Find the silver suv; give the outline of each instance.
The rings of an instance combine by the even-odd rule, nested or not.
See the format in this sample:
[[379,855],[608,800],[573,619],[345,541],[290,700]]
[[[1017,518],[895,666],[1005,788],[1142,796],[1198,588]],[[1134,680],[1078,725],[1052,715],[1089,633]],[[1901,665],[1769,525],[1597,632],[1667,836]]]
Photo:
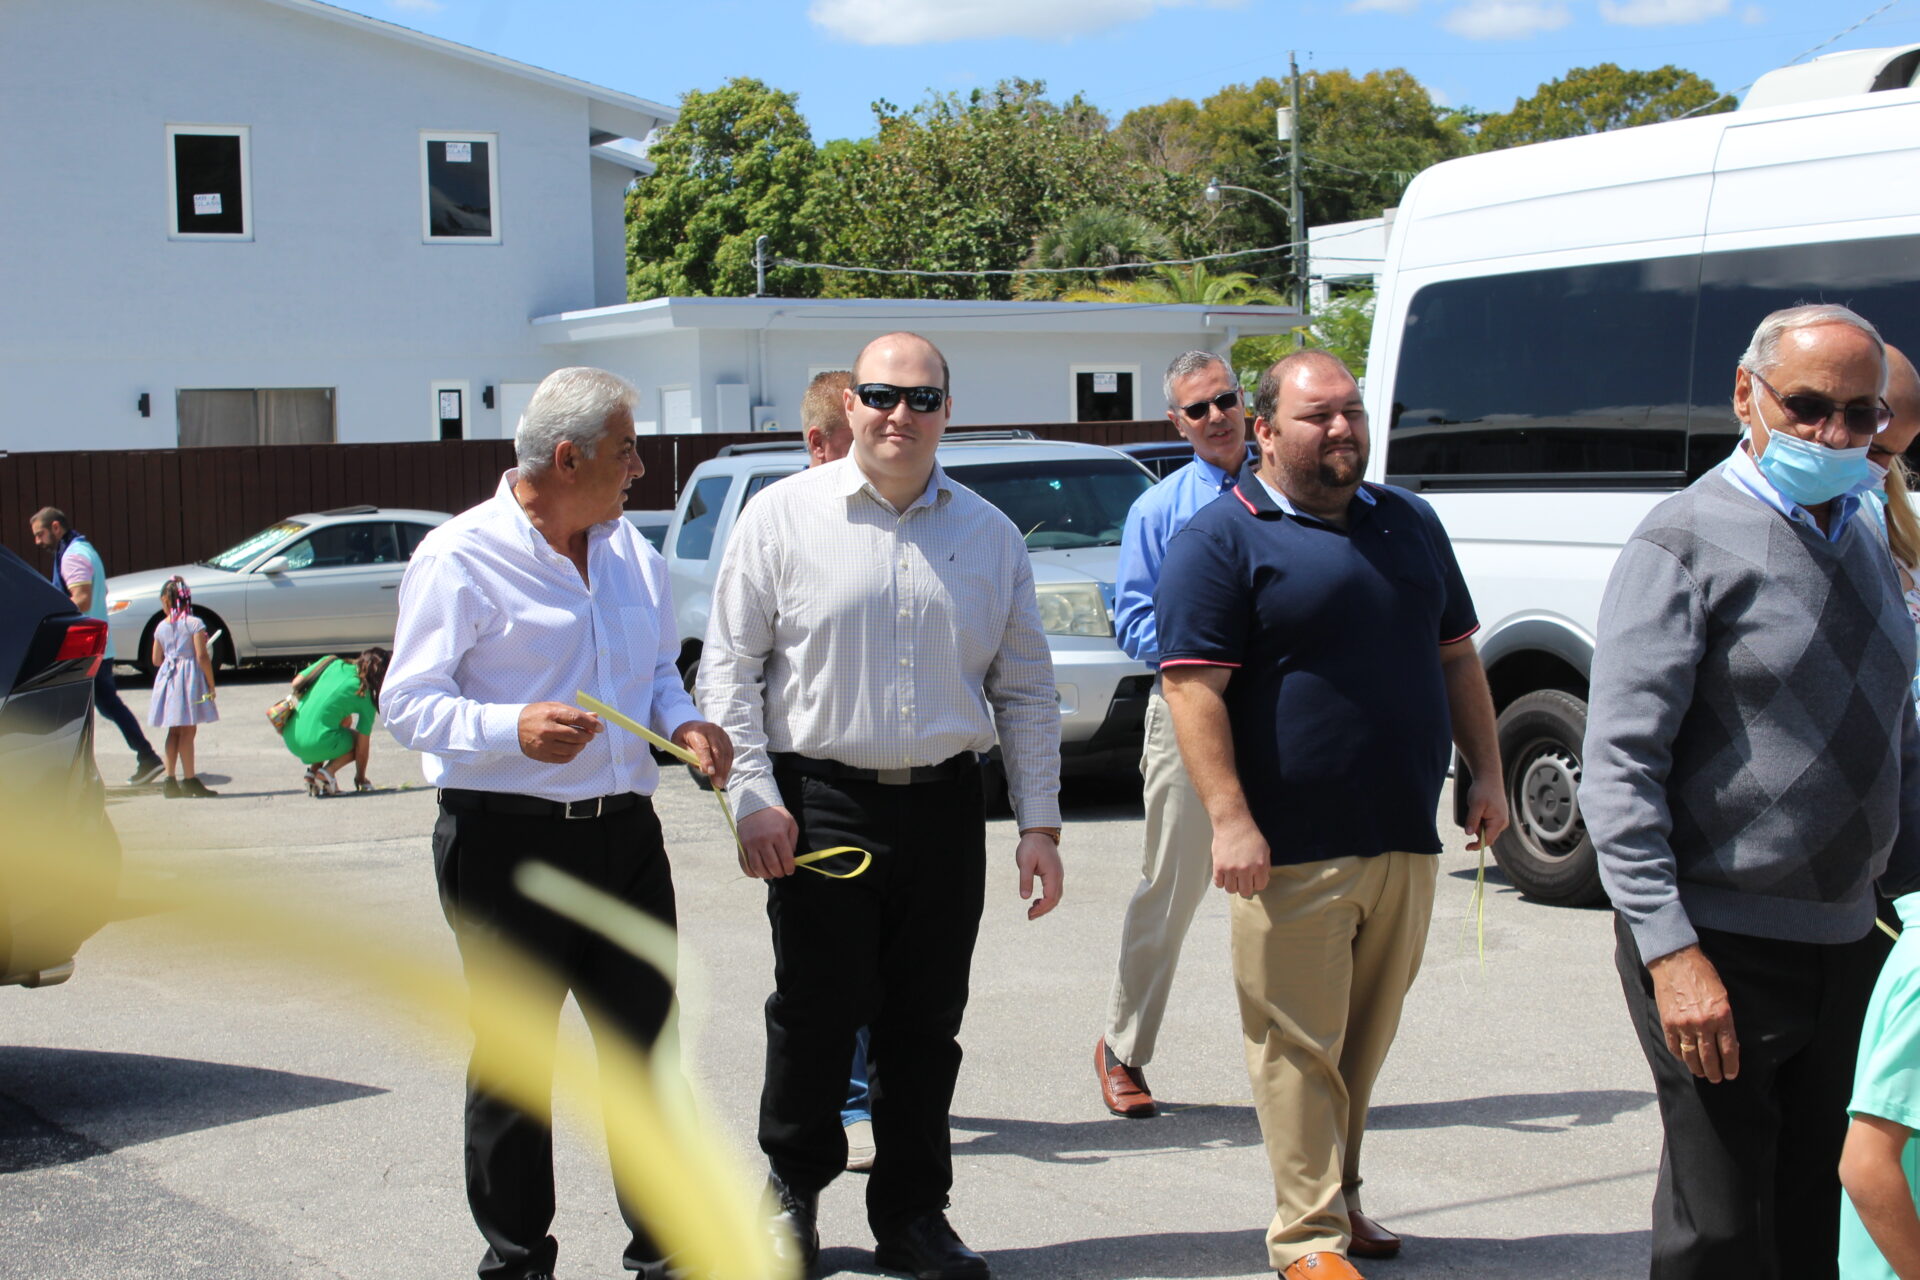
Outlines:
[[[1048,635],[1061,711],[1063,773],[1083,774],[1136,765],[1152,674],[1117,647],[1113,625],[1114,582],[1120,541],[1128,508],[1153,484],[1152,473],[1115,450],[1092,444],[1036,440],[1026,432],[951,432],[937,454],[945,473],[994,503],[1027,535],[1043,627]],[[696,468],[683,488],[665,539],[681,647],[680,666],[691,689],[708,623],[712,589],[727,540],[745,503],[764,487],[805,468],[807,456],[798,444],[734,445]]]

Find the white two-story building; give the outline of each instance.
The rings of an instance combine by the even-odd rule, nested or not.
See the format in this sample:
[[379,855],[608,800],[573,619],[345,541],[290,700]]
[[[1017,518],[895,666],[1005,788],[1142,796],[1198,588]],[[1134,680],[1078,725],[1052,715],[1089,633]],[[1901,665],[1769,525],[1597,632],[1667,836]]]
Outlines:
[[411,441],[509,436],[537,380],[564,364],[602,363],[642,389],[641,430],[659,432],[797,428],[799,398],[812,371],[845,366],[864,339],[894,327],[923,330],[953,357],[957,415],[968,424],[1159,417],[1158,376],[1173,353],[1195,346],[1225,351],[1235,336],[1284,331],[1298,321],[1291,309],[677,298],[626,301],[625,189],[647,163],[648,134],[676,119],[673,109],[311,0],[3,0],[0,12],[0,362],[0,451],[135,449],[201,445]]

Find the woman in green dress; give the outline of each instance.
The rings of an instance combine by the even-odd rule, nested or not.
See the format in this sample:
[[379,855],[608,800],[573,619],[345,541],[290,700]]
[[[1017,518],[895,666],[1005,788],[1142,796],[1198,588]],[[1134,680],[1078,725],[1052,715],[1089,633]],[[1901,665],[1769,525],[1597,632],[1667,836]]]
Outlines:
[[377,647],[366,650],[351,662],[324,657],[300,673],[293,682],[300,701],[284,728],[283,738],[290,751],[309,766],[305,779],[309,794],[319,798],[337,794],[341,791],[335,775],[351,762],[355,767],[354,790],[369,791],[374,788],[367,776],[372,731],[376,720],[379,697],[391,651]]

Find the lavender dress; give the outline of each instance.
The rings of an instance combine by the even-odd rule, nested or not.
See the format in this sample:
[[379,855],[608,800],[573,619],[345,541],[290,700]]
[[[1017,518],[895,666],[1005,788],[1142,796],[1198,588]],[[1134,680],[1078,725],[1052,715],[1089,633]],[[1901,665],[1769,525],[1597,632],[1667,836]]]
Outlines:
[[207,698],[208,685],[194,657],[194,636],[205,631],[205,624],[195,616],[177,620],[162,620],[155,632],[155,641],[161,649],[163,660],[155,675],[149,718],[151,726],[168,728],[212,722],[220,719],[215,703]]

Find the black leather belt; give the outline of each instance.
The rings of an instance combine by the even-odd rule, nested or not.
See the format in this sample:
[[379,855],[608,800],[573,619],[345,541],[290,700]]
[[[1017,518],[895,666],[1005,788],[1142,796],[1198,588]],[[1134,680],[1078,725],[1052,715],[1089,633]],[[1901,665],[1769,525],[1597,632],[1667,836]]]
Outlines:
[[442,808],[458,813],[483,812],[514,816],[540,817],[573,820],[593,819],[617,813],[642,803],[646,797],[630,792],[573,801],[554,801],[526,795],[443,787],[437,794]]
[[776,768],[786,768],[801,774],[832,780],[870,782],[886,785],[908,785],[952,781],[978,766],[977,754],[968,750],[932,765],[880,770],[850,766],[837,761],[789,753],[775,753],[772,758]]

